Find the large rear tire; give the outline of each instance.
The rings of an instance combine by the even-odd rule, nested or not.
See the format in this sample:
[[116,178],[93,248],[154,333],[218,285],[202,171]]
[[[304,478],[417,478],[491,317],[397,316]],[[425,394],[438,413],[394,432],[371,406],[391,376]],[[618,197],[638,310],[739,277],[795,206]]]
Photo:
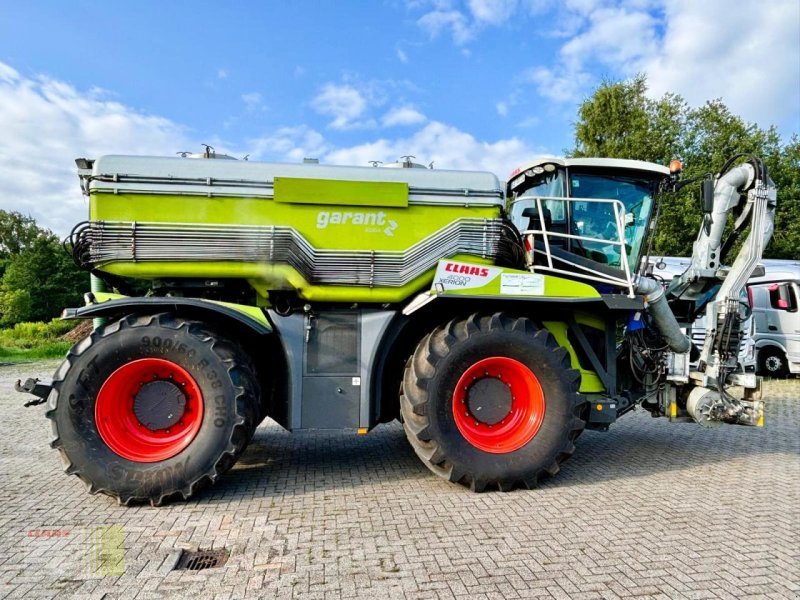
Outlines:
[[200,323],[161,313],[153,316],[130,316],[97,330],[71,350],[56,373],[46,415],[52,421],[53,437],[50,445],[61,452],[66,472],[77,475],[92,493],[104,493],[124,504],[145,500],[156,506],[173,497],[188,498],[231,468],[245,448],[255,430],[259,408],[259,386],[251,359],[236,345]]
[[400,402],[405,432],[415,451],[429,469],[442,478],[468,486],[475,492],[490,489],[510,490],[516,487],[533,488],[543,477],[557,474],[560,464],[574,452],[574,441],[586,425],[582,417],[584,400],[578,392],[580,372],[570,367],[569,356],[548,331],[536,328],[530,320],[497,313],[491,316],[474,315],[439,327],[421,341],[406,368]]

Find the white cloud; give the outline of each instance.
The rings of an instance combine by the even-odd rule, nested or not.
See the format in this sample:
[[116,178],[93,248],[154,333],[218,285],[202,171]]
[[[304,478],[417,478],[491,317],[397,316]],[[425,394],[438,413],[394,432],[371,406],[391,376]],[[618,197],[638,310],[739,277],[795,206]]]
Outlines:
[[531,128],[536,127],[541,124],[541,118],[537,116],[533,115],[525,118],[515,124],[519,128]]
[[331,150],[332,146],[325,140],[322,134],[306,126],[280,128],[272,134],[265,137],[249,140],[248,145],[251,159],[258,160],[300,162],[304,158],[319,158]]
[[470,25],[466,16],[461,11],[450,9],[437,9],[424,14],[416,23],[432,37],[436,37],[443,32],[449,32],[452,36],[455,43],[459,45],[464,44],[474,38],[474,30]]
[[657,20],[634,0],[615,7],[607,7],[598,0],[571,0],[565,3],[558,18],[561,22],[568,23],[572,31],[566,33],[568,38],[559,49],[557,63],[551,67],[538,66],[528,69],[523,78],[534,83],[540,95],[556,103],[576,103],[592,84],[598,82],[591,72],[598,69],[606,73],[611,69],[613,73],[628,77],[640,70],[646,58],[658,50],[658,41],[656,32]]
[[409,105],[405,105],[392,108],[382,117],[382,125],[385,127],[413,125],[425,122],[427,118],[414,107]]
[[647,75],[651,94],[657,98],[666,92],[680,93],[692,105],[699,105],[708,100],[720,97],[733,112],[761,125],[778,124],[783,131],[798,131],[800,110],[800,4],[795,0],[777,0],[766,3],[755,0],[743,0],[734,7],[725,0],[663,2],[656,0],[630,0],[619,2],[603,0],[567,0],[553,18],[556,22],[570,23],[573,29],[558,51],[558,59],[554,65],[533,67],[526,72],[525,79],[534,83],[539,94],[557,103],[576,103],[599,82],[599,74],[613,78],[626,78],[641,72]]
[[490,141],[479,140],[470,134],[444,123],[431,121],[407,136],[395,138],[382,137],[350,146],[337,146],[318,132],[305,126],[283,128],[266,137],[250,141],[251,159],[298,162],[307,157],[319,158],[321,162],[328,164],[368,166],[371,161],[395,162],[405,155],[415,155],[415,162],[427,164],[433,162],[436,169],[468,169],[485,170],[495,173],[502,179],[515,167],[531,157],[548,153],[545,149],[532,147],[516,137]]
[[217,78],[220,79],[226,79],[228,76],[228,72],[225,68],[221,68],[217,70]]
[[507,116],[509,108],[507,103],[502,101],[496,103],[496,110],[498,114],[499,115],[503,117]]
[[468,6],[471,14],[476,21],[494,25],[500,25],[506,22],[516,9],[517,5],[516,0],[468,0]]
[[592,78],[588,73],[578,70],[572,71],[560,68],[551,69],[544,67],[537,67],[529,70],[525,73],[523,78],[535,84],[540,95],[557,103],[575,102]]
[[645,11],[633,10],[622,8],[600,8],[590,13],[587,30],[571,38],[560,50],[560,56],[569,69],[578,70],[587,62],[597,62],[619,68],[635,68],[640,64],[643,57],[651,55],[657,51],[656,26],[656,19]]
[[19,73],[14,69],[8,65],[0,62],[0,80],[4,82],[11,83],[16,82],[19,78]]
[[383,125],[388,126],[412,124],[424,121],[425,117],[404,101],[403,93],[418,93],[418,89],[411,81],[390,79],[361,81],[355,78],[345,77],[341,83],[327,82],[309,104],[317,113],[332,118],[327,127],[336,130],[372,129],[379,126],[379,121],[375,114],[378,109],[387,105],[390,100],[398,104],[383,117]]
[[311,102],[312,108],[320,114],[334,118],[328,125],[334,129],[346,129],[352,127],[365,111],[367,107],[367,100],[361,92],[350,84],[339,84],[329,83],[324,85],[321,91]]
[[502,179],[517,165],[535,155],[542,153],[541,149],[537,150],[515,137],[490,142],[478,140],[473,136],[454,127],[443,123],[432,121],[409,137],[397,139],[381,139],[345,148],[338,148],[327,153],[324,157],[325,161],[334,164],[367,165],[369,161],[378,160],[385,162],[394,162],[404,155],[413,154],[418,162],[428,163],[433,162],[437,169],[472,169],[487,170],[495,173]]
[[413,7],[425,6],[431,9],[418,19],[417,24],[432,37],[448,32],[456,45],[463,45],[473,40],[481,29],[486,26],[500,26],[506,23],[517,9],[518,0],[468,0],[463,8],[457,8],[457,4],[451,0],[434,0],[428,3],[415,3]]
[[797,0],[741,1],[734,6],[723,0],[707,0],[703,2],[677,0],[666,5],[665,30],[661,49],[647,60],[643,68],[647,72],[651,93],[660,95],[667,91],[678,92],[694,105],[720,97],[733,112],[764,127],[770,124],[782,125],[781,130],[800,131],[800,4]]
[[0,208],[19,211],[32,216],[43,226],[50,228],[59,234],[66,234],[76,222],[87,219],[87,205],[79,190],[73,158],[81,156],[92,158],[103,154],[126,153],[172,155],[177,151],[193,147],[182,127],[167,119],[142,113],[120,103],[106,99],[107,94],[95,91],[81,91],[66,83],[44,77],[26,77],[0,61],[0,129],[2,136],[0,147]]
[[405,64],[408,63],[408,57],[406,53],[401,49],[397,47],[396,53],[397,57],[400,62]]
[[250,93],[241,94],[241,98],[245,105],[246,109],[250,112],[254,112],[260,110],[265,110],[265,106],[263,100],[263,98],[261,94],[257,92],[250,92]]

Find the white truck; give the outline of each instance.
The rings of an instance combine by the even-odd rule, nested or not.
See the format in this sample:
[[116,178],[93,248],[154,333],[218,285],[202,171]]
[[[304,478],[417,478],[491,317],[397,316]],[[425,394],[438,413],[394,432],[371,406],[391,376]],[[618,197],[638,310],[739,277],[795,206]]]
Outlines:
[[755,327],[754,342],[758,367],[761,374],[776,377],[783,377],[789,374],[800,375],[800,283],[800,260],[768,260],[761,261],[765,268],[764,275],[751,278],[748,283],[748,294],[752,308]]
[[[741,327],[742,335],[739,352],[739,362],[745,372],[756,371],[762,375],[777,377],[800,374],[800,282],[800,260],[763,259],[755,275],[749,279],[746,289],[751,316]],[[653,276],[663,279],[666,284],[689,267],[691,259],[686,257],[655,256],[649,261]],[[701,344],[705,336],[705,315],[701,315],[693,324],[688,334],[697,345]]]

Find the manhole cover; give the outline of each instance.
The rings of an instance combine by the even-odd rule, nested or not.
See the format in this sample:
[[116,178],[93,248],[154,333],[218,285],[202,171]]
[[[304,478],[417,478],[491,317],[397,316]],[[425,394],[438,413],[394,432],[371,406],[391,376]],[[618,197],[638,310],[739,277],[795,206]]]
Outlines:
[[224,566],[229,557],[229,551],[226,549],[218,550],[198,550],[196,551],[182,550],[174,570],[190,570],[195,571]]

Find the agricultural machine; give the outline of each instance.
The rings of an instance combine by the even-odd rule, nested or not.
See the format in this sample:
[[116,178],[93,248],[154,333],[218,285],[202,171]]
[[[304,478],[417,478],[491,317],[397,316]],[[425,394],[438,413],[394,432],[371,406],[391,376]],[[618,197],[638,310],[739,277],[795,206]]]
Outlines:
[[[71,349],[50,383],[29,380],[18,388],[36,394],[53,426],[52,446],[60,451],[68,472],[122,503],[188,498],[231,468],[267,416],[288,430],[338,428],[365,434],[377,425],[399,419],[416,454],[434,474],[477,491],[529,487],[556,473],[585,429],[604,430],[636,406],[676,422],[763,424],[759,379],[737,369],[736,357],[745,310],[739,295],[771,236],[776,193],[761,160],[747,155],[728,162],[716,177],[699,182],[705,209],[689,268],[667,283],[647,276],[647,257],[661,203],[684,184],[675,169],[633,160],[541,158],[520,167],[504,185],[491,173],[427,169],[406,161],[389,168],[246,162],[208,152],[196,158],[113,156],[77,160],[82,189],[89,199],[89,220],[76,226],[66,244],[77,264],[92,274],[85,306],[64,310],[65,319],[97,319],[93,333]],[[705,342],[697,348],[684,330],[705,312]],[[727,260],[739,232],[750,229],[734,260]]]

